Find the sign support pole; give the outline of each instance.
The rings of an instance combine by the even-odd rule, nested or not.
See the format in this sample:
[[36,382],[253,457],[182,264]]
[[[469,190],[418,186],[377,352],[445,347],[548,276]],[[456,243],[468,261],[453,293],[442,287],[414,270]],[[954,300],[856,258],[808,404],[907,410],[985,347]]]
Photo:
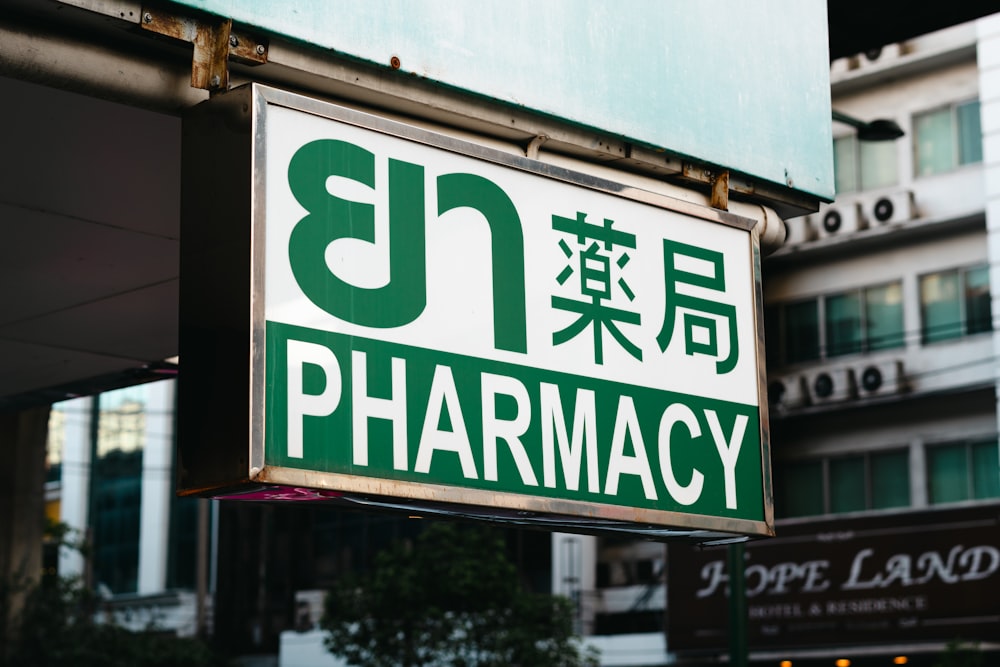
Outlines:
[[747,667],[749,663],[748,658],[747,633],[747,612],[744,565],[744,543],[730,544],[728,550],[728,564],[730,591],[729,601],[730,609],[730,632],[729,663],[734,667]]

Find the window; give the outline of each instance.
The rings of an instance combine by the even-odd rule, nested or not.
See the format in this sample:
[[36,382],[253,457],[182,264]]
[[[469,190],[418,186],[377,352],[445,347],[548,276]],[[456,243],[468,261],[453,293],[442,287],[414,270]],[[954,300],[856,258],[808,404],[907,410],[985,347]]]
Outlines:
[[784,518],[905,507],[910,505],[909,456],[906,448],[881,452],[792,462],[776,467],[775,482],[777,510]]
[[50,412],[46,450],[46,482],[57,482],[62,480],[62,461],[65,444],[66,414],[66,406],[63,402],[52,405]]
[[819,315],[818,304],[816,300],[787,305],[785,309],[784,330],[785,351],[787,363],[792,363],[815,360],[820,358],[819,323]]
[[959,269],[926,275],[920,278],[921,315],[922,319],[922,339],[924,343],[931,343],[992,330],[992,319],[989,286],[989,274],[987,264],[970,268]]
[[95,581],[113,593],[136,592],[138,574],[141,493],[142,479],[142,457],[145,440],[145,396],[142,385],[105,393],[96,397],[94,405],[98,427],[95,464],[92,469],[93,496],[95,504],[93,562]]
[[834,139],[835,188],[838,194],[896,185],[898,181],[896,148],[895,143],[890,141],[884,142],[859,141],[854,134]]
[[866,338],[866,347],[870,351],[896,348],[904,345],[902,284],[899,281],[885,285],[872,287],[864,290],[864,307]]
[[1000,497],[1000,460],[997,440],[992,440],[932,446],[927,449],[928,495],[930,503],[934,504]]
[[843,294],[833,295],[824,299],[826,343],[826,356],[831,357],[860,352],[862,348],[862,336],[861,297],[859,291]]
[[823,461],[803,461],[786,464],[776,471],[775,480],[778,496],[778,511],[785,516],[794,517],[816,515],[825,513],[823,474]]
[[857,353],[896,348],[904,345],[902,287],[900,282],[885,284],[773,307],[768,315],[768,323],[776,336],[777,349],[771,349],[769,358],[772,362],[793,364]]
[[982,162],[982,145],[979,100],[974,100],[914,116],[915,160],[917,175],[922,176],[948,172],[962,165]]

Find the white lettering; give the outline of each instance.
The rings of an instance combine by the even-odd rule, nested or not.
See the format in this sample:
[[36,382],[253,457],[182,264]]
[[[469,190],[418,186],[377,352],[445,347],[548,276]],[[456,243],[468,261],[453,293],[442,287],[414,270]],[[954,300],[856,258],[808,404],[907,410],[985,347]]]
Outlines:
[[[433,451],[449,451],[458,453],[463,475],[467,479],[478,479],[478,476],[453,376],[450,367],[437,365],[434,372],[414,470],[419,473],[429,473]],[[444,408],[449,414],[452,431],[443,431],[438,428]]]
[[826,579],[822,570],[829,567],[831,561],[825,560],[812,560],[803,564],[803,569],[806,576],[806,580],[802,587],[802,591],[811,593],[825,591],[830,586],[830,581]]
[[1000,551],[988,544],[967,548],[962,545],[955,545],[947,553],[947,558],[937,551],[923,552],[917,557],[904,553],[893,554],[885,562],[881,569],[865,580],[861,578],[865,559],[875,554],[873,549],[863,549],[857,553],[852,564],[848,580],[840,587],[844,590],[861,590],[877,588],[886,588],[894,584],[906,587],[925,584],[935,578],[946,584],[954,584],[960,581],[984,579],[995,573],[1000,566]]
[[867,581],[860,581],[864,560],[873,554],[874,550],[870,548],[859,550],[852,563],[848,580],[839,587],[843,590],[865,590],[875,588],[878,584],[877,577]]
[[697,598],[704,598],[710,596],[718,589],[720,585],[728,585],[729,576],[724,571],[724,564],[722,560],[717,560],[709,563],[703,566],[700,575],[702,580],[707,580],[706,586],[696,592]]
[[[759,564],[755,564],[745,568],[745,590],[747,597],[754,597],[766,590],[770,580],[770,571],[763,565]],[[750,582],[755,578],[757,579],[757,584],[752,586]]]
[[877,576],[874,578],[879,587],[884,588],[895,581],[899,580],[904,587],[912,584],[911,571],[911,560],[909,555],[905,554],[898,554],[891,557],[887,562],[885,567],[886,577]]
[[367,466],[369,458],[368,437],[368,420],[372,418],[385,419],[392,422],[393,442],[393,466],[395,470],[406,471],[408,467],[406,384],[406,361],[401,358],[391,358],[391,375],[392,397],[387,399],[368,396],[367,373],[367,355],[363,352],[355,350],[352,354],[352,410],[353,438],[353,461],[355,465]]
[[784,562],[771,567],[770,578],[774,585],[769,592],[772,594],[784,594],[789,592],[787,586],[789,582],[797,579],[803,574],[803,570],[795,562]]
[[954,572],[955,562],[956,558],[963,548],[960,544],[950,550],[946,565],[942,559],[940,554],[935,551],[926,552],[917,558],[917,565],[920,570],[926,569],[924,576],[920,578],[918,583],[925,583],[931,579],[936,575],[944,582],[949,584],[958,582],[958,577]]
[[[340,365],[333,351],[323,345],[288,339],[287,344],[287,417],[287,455],[292,458],[303,458],[303,440],[304,420],[305,416],[327,416],[337,408],[342,394],[342,382]],[[323,370],[325,377],[325,387],[320,394],[306,394],[303,382],[303,369],[306,364],[316,365]]]
[[677,502],[682,505],[690,505],[696,502],[701,495],[703,484],[703,475],[698,469],[693,469],[690,483],[686,486],[680,484],[675,477],[671,461],[671,432],[675,424],[679,422],[686,426],[693,440],[701,436],[701,429],[694,413],[688,406],[678,403],[670,405],[663,413],[659,427],[658,439],[661,474],[669,494]]
[[[538,482],[521,439],[530,425],[531,411],[529,395],[523,384],[514,378],[491,374],[483,373],[481,379],[482,397],[483,457],[484,479],[496,482],[498,478],[497,451],[497,441],[503,439],[509,448],[523,483],[530,486],[537,486]],[[515,418],[511,420],[499,420],[496,415],[496,399],[498,395],[510,396],[515,400],[517,408]]]
[[[993,574],[1000,566],[1000,552],[997,548],[987,545],[981,545],[971,548],[962,554],[959,562],[962,567],[968,568],[961,578],[963,581],[978,580],[986,578]],[[982,566],[983,555],[989,557],[989,565]]]
[[586,454],[589,493],[598,493],[600,489],[596,437],[596,417],[595,396],[593,390],[577,389],[571,439],[568,435],[558,385],[540,382],[540,411],[543,461],[543,483],[545,487],[556,488],[555,445],[557,441],[559,457],[562,462],[563,479],[568,490],[575,491],[579,489],[580,471],[584,450]]
[[[646,499],[654,500],[658,499],[632,397],[622,396],[619,401],[612,439],[610,456],[604,494],[617,496],[619,477],[623,474],[635,475],[640,477]],[[626,437],[630,435],[635,456],[625,456],[624,451]]]
[[717,413],[712,410],[705,410],[706,415],[711,433],[723,466],[726,501],[726,508],[731,509],[737,509],[737,495],[735,469],[748,421],[747,416],[741,414],[736,416],[731,437],[728,442],[723,432]]

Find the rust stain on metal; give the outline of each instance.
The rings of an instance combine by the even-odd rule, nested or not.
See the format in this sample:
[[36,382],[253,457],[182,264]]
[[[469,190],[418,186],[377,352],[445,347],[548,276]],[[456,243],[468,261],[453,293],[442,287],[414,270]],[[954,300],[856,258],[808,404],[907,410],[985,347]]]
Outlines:
[[266,41],[245,33],[239,32],[233,32],[232,34],[236,39],[237,43],[235,46],[231,44],[229,51],[229,58],[248,65],[254,66],[267,63],[268,45]]
[[712,186],[717,175],[708,167],[684,161],[681,165],[681,172],[680,176],[685,180],[690,181],[704,185]]
[[723,170],[712,179],[711,206],[717,209],[728,210],[729,192],[729,170]]
[[201,24],[193,43],[194,49],[192,65],[192,87],[211,90],[227,90],[229,81],[228,55],[229,55],[232,20],[227,19],[216,25]]
[[257,65],[267,63],[267,42],[245,33],[232,31],[232,19],[202,20],[150,8],[143,11],[143,19],[140,24],[143,29],[157,34],[193,44],[192,71],[192,87],[215,91],[228,89],[229,75],[228,59],[232,59],[248,65]]
[[143,10],[143,21],[141,25],[143,29],[162,35],[187,42],[193,42],[197,34],[198,22],[192,19],[172,14],[153,8],[148,8]]

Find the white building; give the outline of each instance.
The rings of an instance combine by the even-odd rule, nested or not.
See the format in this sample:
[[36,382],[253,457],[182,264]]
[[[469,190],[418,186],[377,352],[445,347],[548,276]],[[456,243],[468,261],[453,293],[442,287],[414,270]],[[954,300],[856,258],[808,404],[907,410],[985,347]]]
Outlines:
[[[1000,617],[981,598],[1000,592],[1000,534],[995,521],[1000,490],[997,395],[1000,349],[996,323],[1000,307],[1000,206],[1000,20],[993,16],[831,63],[833,109],[861,121],[892,120],[906,133],[901,139],[877,142],[859,141],[855,126],[833,124],[838,198],[812,215],[788,220],[786,245],[763,261],[773,472],[778,538],[747,546],[750,659],[754,665],[846,665],[933,664],[952,638],[976,639],[979,649],[996,651]],[[588,537],[557,535],[553,539],[553,590],[580,599],[582,629],[603,652],[602,665],[706,664],[728,659],[724,587],[708,573],[723,571],[726,554],[717,550],[691,556],[690,549]],[[989,555],[983,566],[959,572],[965,550]],[[864,574],[881,556],[887,568],[866,581]],[[864,585],[881,595],[862,597]],[[649,625],[657,617],[667,631]]]
[[[189,637],[198,634],[198,503],[210,502],[175,497],[175,381],[168,379],[55,403],[50,417],[48,452],[50,471],[47,494],[51,507],[49,515],[69,528],[68,541],[74,547],[62,546],[51,564],[61,577],[79,578],[102,598],[98,613],[130,629],[170,632]],[[209,631],[211,598],[205,594],[201,621]],[[204,574],[207,593],[210,551],[206,543]]]
[[[789,221],[789,241],[765,266],[772,364],[775,489],[782,530],[793,533],[833,516],[901,522],[924,511],[952,512],[995,507],[997,489],[997,357],[1000,347],[992,316],[1000,310],[1000,245],[990,231],[1000,226],[1000,181],[993,172],[1000,158],[1000,22],[985,20],[833,63],[834,108],[864,119],[892,117],[906,130],[906,139],[883,144],[859,144],[849,126],[835,126],[840,198],[813,216]],[[191,45],[166,44],[149,30],[160,22],[129,3],[66,2],[80,12],[102,13],[100,30],[53,2],[24,22],[43,31],[6,27],[5,90],[17,90],[22,113],[45,121],[45,132],[25,132],[13,121],[9,138],[25,137],[16,173],[32,173],[30,157],[66,167],[66,184],[9,179],[6,205],[29,212],[20,224],[29,246],[44,246],[38,212],[59,201],[59,224],[75,225],[92,217],[97,229],[121,233],[134,223],[134,239],[119,246],[89,236],[91,246],[138,259],[130,281],[117,278],[71,303],[90,306],[125,294],[137,298],[119,306],[145,329],[120,327],[121,316],[78,311],[77,319],[10,323],[8,359],[49,359],[25,354],[25,338],[39,344],[39,331],[83,340],[76,323],[108,323],[85,336],[91,347],[121,367],[124,342],[151,342],[128,358],[143,363],[176,353],[175,329],[178,165],[173,165],[180,128],[174,113],[209,96],[189,86]],[[191,511],[171,495],[173,386],[145,385],[143,418],[104,398],[73,400],[65,411],[59,517],[75,528],[92,531],[97,549],[92,583],[112,593],[123,620],[141,628],[154,623],[189,635],[197,625],[191,570],[182,573],[178,564],[192,562]],[[474,136],[516,154],[542,154],[543,159],[705,204],[709,173],[596,131],[424,85],[423,77],[390,78],[401,61],[391,53],[390,69],[365,69],[304,50],[298,42],[275,38],[265,64],[233,66],[237,80],[266,80],[402,115],[458,136]],[[580,630],[603,651],[603,664],[639,667],[687,660],[668,624],[693,612],[669,603],[666,577],[679,551],[651,542],[557,534],[552,537],[552,589],[578,600]],[[243,565],[228,563],[229,587],[252,591],[227,603],[255,620],[229,631],[235,637],[267,635],[288,624],[288,607],[269,608],[267,597],[289,602],[299,573],[257,567],[249,587]],[[275,521],[269,510],[246,524],[231,522],[228,553],[255,555],[288,544],[285,534],[308,535],[299,525]],[[972,552],[963,574],[941,564],[934,576],[964,576],[985,591],[997,590],[990,551],[957,552],[955,562]],[[10,392],[42,388],[97,374],[96,355],[75,359],[66,376],[10,381]],[[76,150],[56,130],[65,129],[72,138],[118,135],[124,149]],[[732,196],[781,201],[764,183],[736,181]],[[138,286],[164,294],[156,307],[137,308]],[[795,663],[818,652],[829,658],[843,647],[826,644],[796,653]],[[162,112],[116,113],[112,101],[123,100]],[[761,665],[787,659],[780,649],[755,648]],[[67,553],[60,567],[63,574],[84,573],[82,561]],[[78,125],[33,112],[65,108]],[[104,481],[118,483],[106,488],[106,526],[96,514]],[[916,647],[928,655],[944,645],[938,637]],[[121,156],[137,157],[154,168],[148,175]],[[74,98],[57,87],[83,91],[104,99]],[[8,285],[28,284],[34,272],[15,274]],[[891,656],[896,646],[882,644],[867,652]],[[90,267],[115,266],[96,251]],[[775,594],[778,580],[753,585]],[[809,586],[825,584],[816,565]],[[93,155],[107,158],[98,170],[89,165]],[[37,293],[25,292],[34,309],[42,302]],[[705,104],[695,112],[716,111],[726,106]],[[70,346],[53,344],[63,359]],[[141,133],[121,120],[134,117]],[[165,325],[149,316],[166,312]],[[105,457],[115,472],[100,470]],[[186,511],[187,532],[177,526]],[[681,185],[663,182],[672,173]],[[120,194],[138,195],[131,205]]]
[[[860,141],[854,125],[834,122],[837,200],[809,216],[788,220],[786,244],[763,262],[773,474],[778,538],[747,546],[748,641],[753,665],[933,664],[955,639],[974,640],[979,649],[996,652],[999,622],[994,600],[1000,588],[1000,534],[996,522],[1000,485],[997,399],[1000,296],[1000,223],[997,134],[1000,127],[1000,20],[993,16],[831,63],[833,109],[861,121],[892,120],[906,133],[901,139],[875,142]],[[668,598],[679,608],[669,609],[667,644],[685,662],[715,658],[727,652],[725,618],[711,619],[712,611],[725,613],[725,553],[691,555],[670,547]],[[989,555],[979,565],[967,551]]]
[[[976,603],[956,588],[951,596],[968,604],[943,611],[933,608],[942,591],[920,588],[920,556],[932,553],[957,564],[962,556],[953,539],[984,539],[982,554],[998,553],[1000,529],[960,532],[997,508],[999,496],[997,390],[1000,334],[994,333],[1000,300],[1000,218],[1000,30],[1000,18],[969,23],[831,63],[833,109],[865,121],[888,118],[906,133],[895,141],[860,142],[852,125],[834,123],[838,199],[814,214],[788,221],[786,245],[764,261],[772,448],[778,539],[770,541],[788,562],[809,557],[808,547],[785,546],[811,533],[831,563],[814,571],[831,591],[845,585],[834,578],[842,553],[824,541],[840,530],[844,547],[877,554],[899,542],[898,563],[911,562],[913,596],[896,595],[888,583],[886,596],[852,603],[824,598],[827,627],[805,640],[796,640],[793,621],[779,616],[805,610],[801,597],[785,604],[777,580],[750,579],[750,658],[754,665],[831,665],[839,658],[856,665],[931,665],[945,648],[947,633],[920,628],[954,628],[955,636],[979,637],[1000,625],[994,614],[969,622]],[[601,665],[631,667],[671,664],[711,664],[726,660],[725,608],[700,606],[697,592],[667,590],[667,580],[688,579],[708,595],[708,587],[681,551],[689,548],[636,540],[555,533],[552,538],[552,591],[578,601],[580,631],[602,652]],[[838,606],[912,603],[932,608],[913,615],[916,629],[893,630],[909,618],[903,611],[883,614],[885,624],[873,640],[843,618],[831,620]],[[282,643],[283,664],[309,664],[305,647],[318,646],[319,635],[284,633]],[[1000,561],[964,574],[986,591],[1000,592]],[[685,618],[705,615],[723,631],[704,641],[689,636]],[[751,543],[747,565],[771,563]],[[909,562],[905,544],[921,544],[916,532],[930,537]],[[979,648],[996,651],[1000,645],[980,640]],[[907,632],[927,634],[928,640],[907,638]],[[873,556],[844,562],[869,564]]]
[[[1000,106],[995,96],[998,21],[989,18],[881,49],[881,53],[833,62],[832,89],[834,109],[865,120],[886,118],[895,121],[907,134],[897,141],[862,142],[848,125],[836,126],[834,144],[838,189],[837,200],[813,215],[788,221],[789,239],[765,264],[765,287],[778,515],[788,517],[895,508],[918,508],[997,497],[996,315],[1000,310],[1000,246],[990,242],[992,229],[1000,220],[990,203],[1000,192],[989,161],[1000,157],[990,136],[1000,121]],[[963,460],[969,469],[969,484],[959,488],[948,477]],[[864,470],[869,488],[854,486],[855,473]]]

